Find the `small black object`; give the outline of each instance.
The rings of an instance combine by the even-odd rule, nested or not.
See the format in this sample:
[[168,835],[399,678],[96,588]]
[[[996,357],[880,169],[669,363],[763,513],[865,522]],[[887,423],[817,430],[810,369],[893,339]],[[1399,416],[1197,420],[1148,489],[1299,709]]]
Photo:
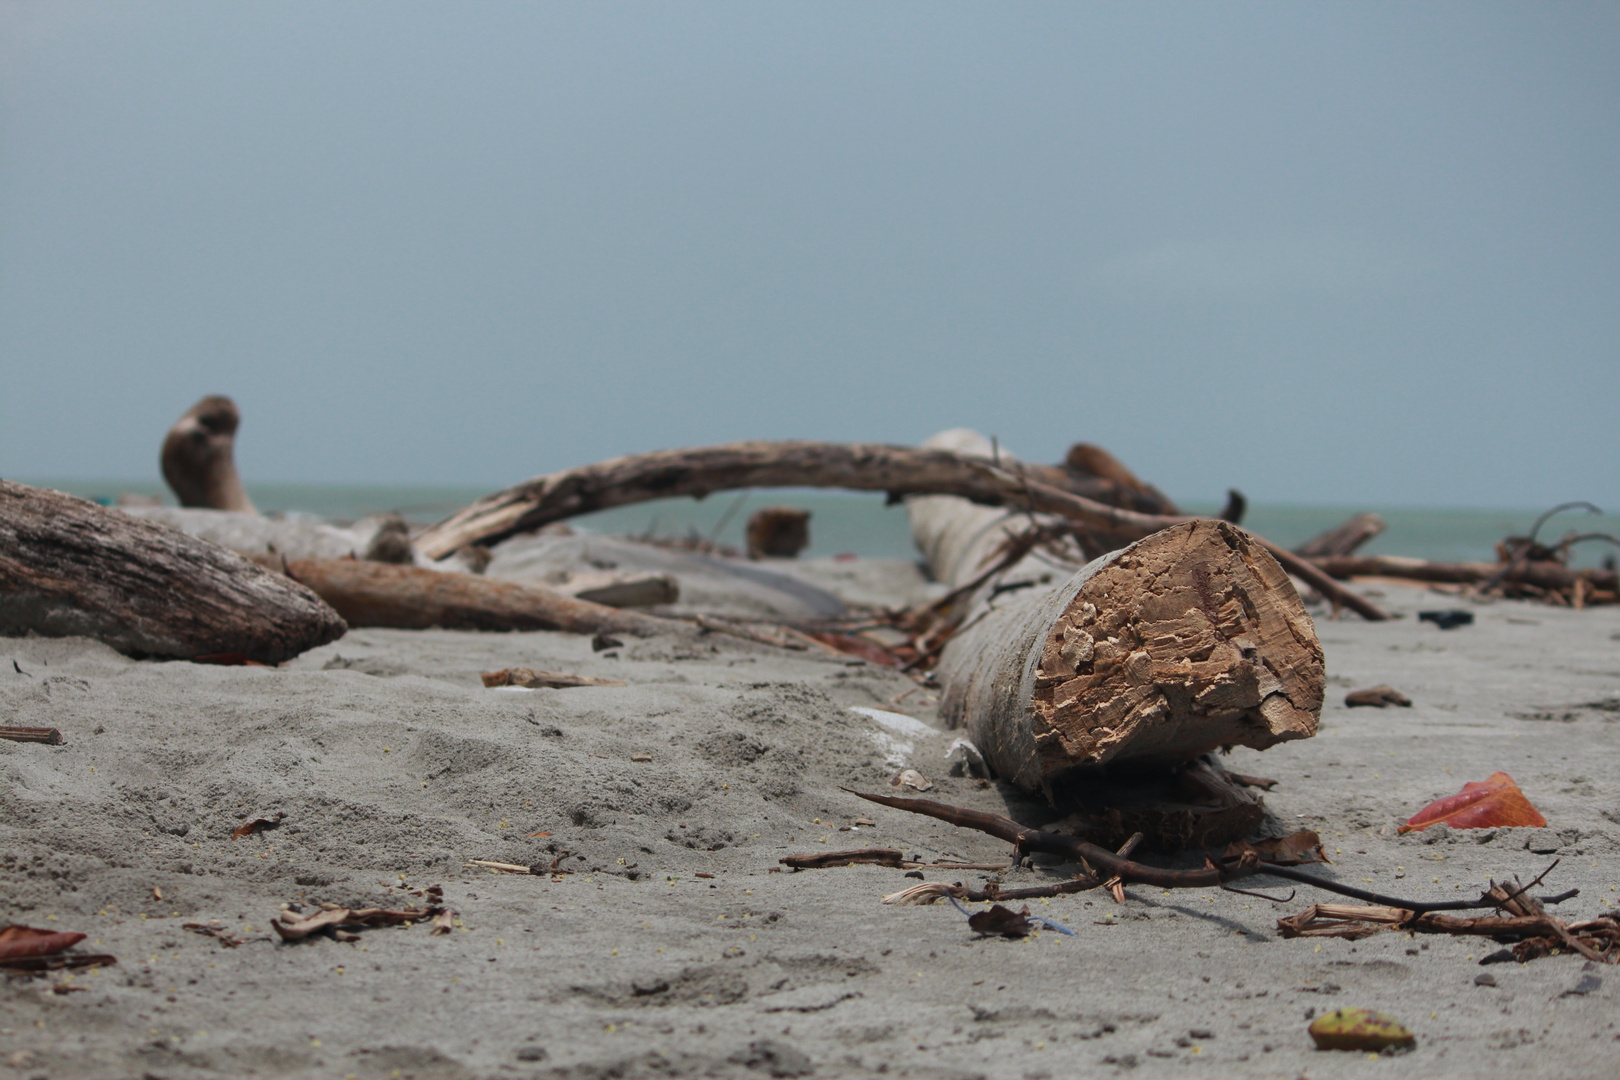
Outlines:
[[903,876],[906,878],[914,878],[920,880],[924,880],[925,876],[921,871],[913,870],[908,872]]
[[1422,611],[1418,613],[1418,620],[1433,622],[1440,630],[1448,630],[1460,626],[1472,624],[1474,620],[1473,613],[1465,610],[1453,609],[1446,610]]

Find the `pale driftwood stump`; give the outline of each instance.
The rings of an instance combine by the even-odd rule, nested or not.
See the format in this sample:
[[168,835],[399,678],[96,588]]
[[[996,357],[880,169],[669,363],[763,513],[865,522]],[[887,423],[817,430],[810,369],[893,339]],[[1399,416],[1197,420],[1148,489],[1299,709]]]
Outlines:
[[1172,766],[1224,745],[1266,746],[1315,733],[1326,682],[1320,645],[1292,583],[1275,560],[1242,530],[1223,522],[1201,520],[1175,525],[1092,563],[1054,589],[1028,589],[1001,595],[988,588],[940,659],[941,716],[965,728],[996,771],[1027,789],[1051,793],[1052,780],[1074,769],[1125,763]]
[[236,652],[261,663],[278,663],[341,636],[347,630],[341,617],[309,590],[210,542],[64,494],[0,480],[0,635],[91,636],[129,655],[183,658]]
[[161,468],[165,479],[184,507],[198,507],[252,513],[256,511],[242,484],[234,463],[234,438],[240,423],[240,413],[230,398],[216,395],[200,399],[167,433],[160,455]]

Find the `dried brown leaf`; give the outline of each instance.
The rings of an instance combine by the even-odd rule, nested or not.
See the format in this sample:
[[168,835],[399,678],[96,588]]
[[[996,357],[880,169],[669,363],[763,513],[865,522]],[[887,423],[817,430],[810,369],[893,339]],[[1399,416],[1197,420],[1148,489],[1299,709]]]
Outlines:
[[232,839],[237,840],[261,831],[278,828],[285,816],[284,812],[278,811],[273,814],[250,819],[234,830],[232,834]]

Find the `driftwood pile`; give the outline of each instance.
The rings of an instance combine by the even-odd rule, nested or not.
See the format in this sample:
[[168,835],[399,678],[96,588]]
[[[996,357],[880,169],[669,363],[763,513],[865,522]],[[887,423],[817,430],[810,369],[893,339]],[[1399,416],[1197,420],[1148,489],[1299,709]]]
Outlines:
[[1553,546],[1538,541],[1539,530],[1555,515],[1580,508],[1598,514],[1600,509],[1587,502],[1570,502],[1553,507],[1536,520],[1528,536],[1511,536],[1498,543],[1496,563],[1448,563],[1393,556],[1356,556],[1357,549],[1383,531],[1385,522],[1375,514],[1360,514],[1294,550],[1334,579],[1383,578],[1422,582],[1465,596],[1529,599],[1572,608],[1620,602],[1620,581],[1612,554],[1602,567],[1573,569],[1569,564],[1576,545],[1600,541],[1620,548],[1620,539],[1603,532],[1570,533]]
[[[496,630],[547,629],[594,635],[719,632],[791,648],[826,647],[903,668],[940,690],[942,718],[963,729],[996,774],[1058,803],[1062,791],[1113,792],[1121,775],[1135,788],[1192,791],[1181,803],[1161,790],[1139,816],[1110,818],[1115,836],[1149,823],[1153,843],[1213,842],[1251,826],[1259,801],[1205,756],[1222,745],[1265,746],[1314,734],[1323,698],[1323,654],[1292,580],[1371,620],[1388,617],[1376,604],[1338,582],[1361,575],[1396,576],[1580,605],[1617,599],[1614,570],[1572,570],[1568,551],[1593,533],[1547,548],[1531,536],[1506,542],[1495,566],[1452,566],[1354,554],[1383,524],[1364,514],[1290,553],[1238,527],[1244,501],[1234,492],[1223,518],[1191,518],[1100,447],[1078,443],[1057,467],[1021,462],[974,432],[952,430],[919,447],[808,442],[751,442],[630,456],[543,476],[479,500],[448,518],[370,559],[261,559],[258,566],[211,544],[56,493],[0,483],[0,628],[9,633],[90,634],[136,656],[229,657],[274,664],[357,626]],[[741,488],[802,486],[878,490],[908,502],[914,537],[934,577],[952,588],[944,599],[918,610],[880,613],[861,624],[743,625],[710,618],[684,620],[631,611],[547,589],[430,568],[456,554],[473,567],[495,542],[593,511],[660,498]],[[228,398],[206,398],[180,419],[163,444],[163,472],[185,503],[252,511],[231,459],[238,414]],[[806,542],[803,511],[772,507],[749,523],[751,554],[794,554]]]
[[[1131,858],[1137,846],[1167,850],[1220,844],[1250,832],[1264,814],[1255,790],[1272,782],[1226,773],[1213,751],[1236,744],[1261,748],[1315,734],[1325,689],[1323,653],[1294,581],[1372,621],[1389,617],[1375,603],[1340,583],[1359,576],[1416,580],[1477,595],[1527,597],[1577,608],[1620,601],[1615,568],[1571,568],[1576,544],[1620,539],[1588,532],[1545,546],[1536,535],[1556,508],[1523,537],[1504,540],[1496,564],[1447,564],[1355,554],[1384,524],[1365,513],[1289,552],[1239,527],[1244,500],[1234,492],[1220,518],[1191,518],[1101,448],[1078,443],[1058,467],[1023,463],[973,432],[951,431],[920,447],[806,442],[751,442],[630,456],[537,478],[480,500],[411,538],[401,522],[366,559],[249,559],[188,535],[64,495],[0,481],[0,634],[91,635],[131,655],[274,664],[343,635],[348,626],[497,630],[548,629],[596,636],[721,633],[782,648],[831,648],[902,669],[939,693],[941,719],[962,730],[997,777],[1044,797],[1068,816],[1042,831],[994,814],[892,795],[855,793],[884,805],[989,833],[1012,843],[1014,860],[1039,852],[1077,864],[1071,878],[1024,890],[929,883],[886,898],[892,902],[1013,900],[1104,888],[1122,902],[1126,883],[1200,889],[1266,873],[1364,902],[1360,905],[1315,905],[1278,923],[1283,936],[1360,937],[1388,930],[1486,935],[1511,946],[1499,958],[1522,960],[1566,950],[1603,963],[1620,960],[1620,924],[1610,918],[1568,923],[1545,910],[1574,893],[1533,898],[1527,886],[1494,884],[1476,900],[1426,904],[1369,892],[1298,868],[1320,856],[1319,838],[1307,832],[1256,847],[1237,842],[1199,869],[1163,869]],[[853,621],[777,625],[652,615],[475,573],[495,542],[585,513],[648,500],[747,487],[876,489],[908,504],[914,541],[946,596],[917,610],[877,612]],[[184,504],[254,513],[231,461],[238,414],[227,398],[202,400],[168,433],[162,469]],[[808,540],[804,512],[776,506],[756,515],[747,531],[751,556],[793,556]],[[907,867],[898,849],[789,857],[794,868],[876,861]],[[511,669],[484,674],[485,685],[580,686],[579,676]],[[434,913],[333,911],[280,933],[289,937],[334,925]],[[1004,909],[997,933],[1025,932],[1034,920]],[[1,738],[59,741],[51,729],[4,729]]]

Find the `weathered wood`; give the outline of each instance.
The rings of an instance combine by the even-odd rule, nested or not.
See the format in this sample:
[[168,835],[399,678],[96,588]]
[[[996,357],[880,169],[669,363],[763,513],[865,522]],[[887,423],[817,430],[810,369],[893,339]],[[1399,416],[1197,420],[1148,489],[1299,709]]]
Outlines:
[[1114,485],[1117,494],[1112,498],[1100,498],[1098,500],[1148,513],[1164,515],[1179,515],[1180,511],[1171,500],[1156,488],[1143,481],[1106,449],[1094,444],[1080,442],[1072,445],[1066,453],[1064,466],[1070,473],[1090,477]]
[[[1324,693],[1323,653],[1290,579],[1254,538],[1224,521],[1185,521],[1079,568],[1073,552],[1050,550],[1013,559],[1025,534],[1050,522],[944,495],[909,500],[913,537],[934,575],[960,596],[952,610],[960,628],[944,649],[937,669],[943,720],[964,727],[997,772],[1028,789],[1051,793],[1054,780],[1076,769],[1089,770],[1093,792],[1101,790],[1100,767],[1130,764],[1139,774],[1186,762],[1221,744],[1242,743],[1261,747],[1314,732]],[[1147,799],[1145,813],[1109,818],[1118,829],[1145,827],[1162,844],[1170,832],[1191,835],[1242,829],[1259,806],[1244,795],[1224,801],[1221,813],[1179,818],[1163,793]],[[992,453],[991,444],[977,433],[961,429],[936,434],[926,445],[974,457]],[[1108,805],[1123,805],[1118,791]],[[1223,802],[1203,797],[1182,802]]]
[[1075,768],[1129,761],[1173,765],[1225,744],[1261,747],[1314,734],[1324,694],[1323,653],[1297,594],[1283,569],[1247,533],[1224,522],[1201,520],[1175,525],[1088,565],[1057,587],[996,594],[993,587],[968,611],[966,624],[944,649],[938,669],[942,717],[965,728],[998,773],[1029,789],[1050,792],[1053,779]]
[[895,498],[913,494],[949,494],[992,505],[1012,505],[1064,515],[1094,527],[1146,534],[1170,522],[1165,519],[1110,505],[1064,489],[1051,481],[1070,482],[1066,470],[1048,466],[1000,467],[990,460],[968,458],[941,450],[884,445],[757,441],[628,456],[543,476],[486,497],[425,530],[416,540],[417,550],[438,560],[471,543],[488,543],[579,514],[666,497],[687,496],[700,498],[717,491],[751,487],[830,487],[887,492]]
[[673,632],[690,634],[696,631],[687,623],[608,607],[541,588],[479,576],[352,559],[311,559],[288,562],[285,570],[290,577],[307,586],[345,617],[351,626],[420,629],[432,627],[491,631],[554,630],[585,634],[622,633],[644,636]]
[[1381,534],[1385,528],[1385,522],[1379,515],[1372,513],[1361,513],[1305,542],[1294,549],[1294,553],[1304,558],[1316,558],[1351,555],[1362,545]]
[[523,667],[481,673],[481,681],[485,687],[492,688],[509,686],[527,689],[560,689],[590,687],[621,687],[627,685],[625,680],[568,673],[541,671]]
[[[1044,468],[1011,461],[1002,463],[940,449],[867,444],[761,441],[628,456],[541,477],[485,497],[424,531],[416,540],[417,551],[440,560],[471,544],[489,543],[583,513],[667,497],[703,497],[716,491],[747,487],[831,487],[888,492],[893,499],[908,495],[953,495],[983,504],[1059,516],[1107,535],[1133,540],[1189,518],[1147,514],[1110,505],[1038,480]],[[1374,621],[1389,617],[1378,606],[1340,585],[1306,561],[1255,537],[1279,562],[1333,600]]]
[[809,511],[793,507],[771,506],[755,511],[748,520],[745,531],[747,552],[750,558],[775,557],[794,558],[809,545]]
[[[985,505],[948,494],[913,495],[906,503],[913,541],[935,580],[956,589],[968,585],[1032,528],[1052,524],[1053,516],[1035,517],[1019,508],[1002,505]],[[948,452],[965,459],[989,461],[996,450],[986,437],[970,429],[951,429],[932,436],[923,445],[924,450]],[[1002,585],[1021,580],[1038,581],[1043,577],[1050,580],[1054,572],[1050,565],[1026,558],[999,579]],[[1087,553],[1072,542],[1060,542],[1062,557],[1078,566],[1087,561]],[[1002,459],[1012,465],[1013,461],[1009,456]]]
[[1478,584],[1499,577],[1502,582],[1520,582],[1544,589],[1570,589],[1583,580],[1591,587],[1613,591],[1620,587],[1620,576],[1613,570],[1594,568],[1578,569],[1553,561],[1533,561],[1512,565],[1500,563],[1444,563],[1394,556],[1336,556],[1310,560],[1322,571],[1336,579],[1359,577],[1384,577],[1437,583]]
[[161,452],[161,468],[165,479],[184,506],[257,513],[244,489],[234,464],[234,437],[240,422],[239,413],[232,399],[222,396],[209,396],[198,401],[167,433]]
[[0,635],[91,636],[128,655],[181,658],[235,652],[262,663],[277,663],[341,636],[346,628],[338,614],[305,588],[216,545],[69,495],[0,480]]
[[52,745],[61,745],[63,741],[59,729],[48,727],[0,727],[0,739],[23,742],[36,742]]

